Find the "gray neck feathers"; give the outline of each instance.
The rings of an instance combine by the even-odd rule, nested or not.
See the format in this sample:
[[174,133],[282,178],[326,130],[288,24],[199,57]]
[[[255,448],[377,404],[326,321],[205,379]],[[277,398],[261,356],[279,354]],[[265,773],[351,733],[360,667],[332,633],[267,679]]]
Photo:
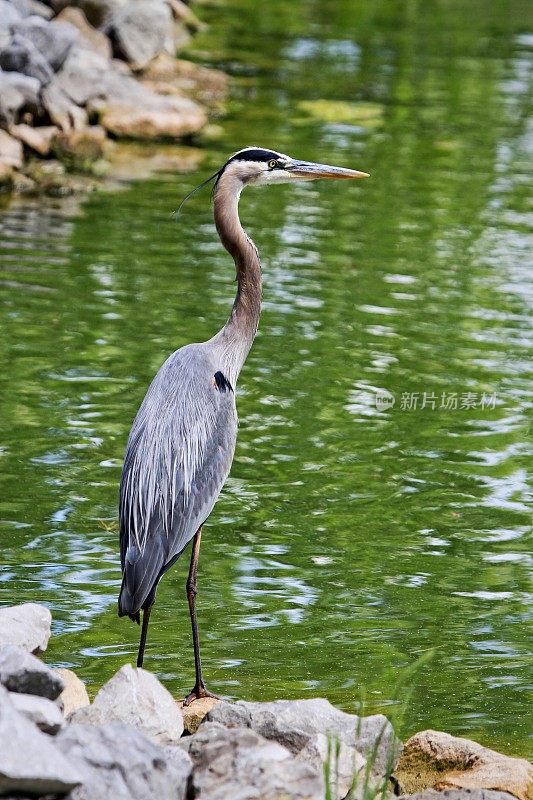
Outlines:
[[211,342],[220,349],[223,362],[226,368],[230,382],[234,386],[255,337],[261,312],[262,283],[260,262],[257,249],[242,227],[238,215],[238,203],[243,184],[239,177],[229,174],[223,174],[219,180],[215,191],[214,202],[214,215],[216,228],[223,245],[233,258],[236,266],[237,292],[231,314],[226,324]]

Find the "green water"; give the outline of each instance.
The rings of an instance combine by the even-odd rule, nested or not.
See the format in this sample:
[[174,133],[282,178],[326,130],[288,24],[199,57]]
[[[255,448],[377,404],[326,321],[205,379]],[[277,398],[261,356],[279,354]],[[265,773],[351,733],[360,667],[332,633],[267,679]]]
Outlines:
[[[528,534],[530,522],[527,477],[531,395],[532,286],[528,255],[533,225],[528,170],[533,141],[528,102],[532,70],[533,24],[529,2],[438,2],[233,0],[201,11],[212,27],[193,42],[192,58],[222,67],[234,76],[234,91],[217,140],[205,148],[205,162],[196,174],[160,176],[116,194],[96,193],[81,206],[51,200],[14,202],[2,212],[1,473],[2,558],[0,603],[42,600],[54,613],[54,632],[47,659],[76,669],[93,691],[136,652],[138,628],[115,615],[119,573],[115,503],[123,452],[131,420],[154,372],[173,348],[210,337],[226,319],[234,294],[233,268],[214,233],[207,191],[193,199],[176,223],[169,216],[184,194],[240,146],[259,143],[294,155],[367,170],[373,177],[355,184],[314,184],[245,191],[241,217],[262,253],[265,288],[261,329],[240,379],[238,405],[242,424],[231,477],[204,534],[200,566],[199,616],[206,679],[211,689],[225,696],[252,699],[323,696],[351,711],[364,693],[368,711],[404,712],[403,737],[425,727],[446,729],[518,755],[528,752]],[[161,584],[145,663],[178,695],[193,687],[193,662],[184,589],[188,560],[182,559]],[[407,679],[411,696],[395,697],[395,683],[418,658],[434,647],[434,657]],[[374,398],[381,389],[396,395],[394,407],[378,411]]]

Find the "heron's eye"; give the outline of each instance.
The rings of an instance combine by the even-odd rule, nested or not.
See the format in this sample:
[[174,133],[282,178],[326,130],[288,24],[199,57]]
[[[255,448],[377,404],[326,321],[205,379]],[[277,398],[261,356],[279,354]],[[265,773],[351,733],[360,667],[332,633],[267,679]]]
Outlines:
[[268,166],[270,169],[274,169],[277,165],[278,164],[277,160],[273,159],[272,159],[268,162]]

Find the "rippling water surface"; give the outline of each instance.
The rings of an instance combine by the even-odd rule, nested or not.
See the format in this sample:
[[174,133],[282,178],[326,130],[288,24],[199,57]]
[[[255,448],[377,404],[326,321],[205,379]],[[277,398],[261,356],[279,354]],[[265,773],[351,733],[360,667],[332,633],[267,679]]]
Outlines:
[[[215,237],[207,193],[194,198],[175,223],[169,215],[187,191],[232,151],[250,142],[371,172],[371,180],[354,184],[315,184],[245,191],[241,214],[262,255],[265,285],[261,330],[240,379],[240,435],[232,475],[203,536],[199,604],[206,676],[216,693],[251,699],[321,695],[352,711],[363,694],[368,710],[404,711],[403,736],[423,727],[443,728],[520,755],[527,753],[528,609],[528,442],[530,438],[532,311],[530,170],[533,135],[528,103],[532,67],[533,23],[528,2],[418,3],[230,0],[222,7],[202,9],[212,28],[194,41],[193,58],[224,67],[234,75],[234,92],[216,144],[209,145],[201,174],[165,175],[115,194],[97,193],[83,204],[51,200],[14,201],[0,213],[2,415],[0,420],[2,549],[0,602],[40,600],[51,606],[56,623],[48,658],[76,669],[93,691],[136,651],[138,629],[115,615],[119,576],[115,501],[123,451],[133,415],[154,372],[173,348],[210,337],[226,318],[234,293],[233,267]],[[193,686],[193,663],[184,590],[187,564],[183,558],[160,586],[146,663],[178,694]],[[406,679],[410,694],[394,689],[410,665],[433,648],[433,657]]]

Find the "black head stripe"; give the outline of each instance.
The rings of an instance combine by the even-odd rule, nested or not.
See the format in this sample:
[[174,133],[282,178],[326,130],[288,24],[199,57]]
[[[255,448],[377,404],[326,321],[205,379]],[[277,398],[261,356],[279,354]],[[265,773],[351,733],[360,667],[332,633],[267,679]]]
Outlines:
[[282,157],[280,154],[274,151],[257,148],[251,148],[240,152],[239,152],[233,156],[227,161],[226,166],[234,161],[242,160],[245,161],[257,161],[266,163],[271,160],[276,160]]

